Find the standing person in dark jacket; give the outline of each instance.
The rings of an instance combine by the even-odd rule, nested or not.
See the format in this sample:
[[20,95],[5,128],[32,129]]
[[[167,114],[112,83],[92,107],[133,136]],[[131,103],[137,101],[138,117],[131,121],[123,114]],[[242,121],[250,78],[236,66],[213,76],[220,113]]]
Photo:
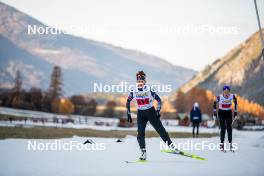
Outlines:
[[195,128],[197,128],[196,135],[197,138],[199,134],[199,124],[201,123],[202,119],[202,117],[198,102],[195,102],[192,109],[191,108],[190,115],[191,121],[193,125],[193,137],[195,137]]

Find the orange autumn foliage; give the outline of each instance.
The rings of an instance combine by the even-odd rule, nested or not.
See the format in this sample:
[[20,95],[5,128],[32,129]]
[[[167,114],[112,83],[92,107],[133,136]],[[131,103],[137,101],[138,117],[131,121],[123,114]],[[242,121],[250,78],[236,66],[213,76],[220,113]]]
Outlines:
[[264,119],[264,107],[259,104],[256,103],[248,100],[239,96],[237,96],[238,102],[238,111],[244,113],[248,113],[253,115],[257,117],[261,117],[259,118]]

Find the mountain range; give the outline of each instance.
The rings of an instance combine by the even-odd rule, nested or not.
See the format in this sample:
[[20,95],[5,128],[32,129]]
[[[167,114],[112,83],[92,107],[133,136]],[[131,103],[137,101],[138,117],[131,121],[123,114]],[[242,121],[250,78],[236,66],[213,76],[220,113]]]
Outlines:
[[[261,55],[261,44],[259,34],[260,33],[256,32],[246,40],[238,46],[234,48],[227,53],[221,58],[217,59],[213,64],[209,65],[189,81],[180,88],[183,92],[187,92],[194,87],[198,87],[211,90],[213,93],[218,94],[222,91],[222,85],[231,85],[231,91],[245,98],[258,103],[264,106],[264,59]],[[262,35],[264,35],[264,28],[262,31]]]
[[197,73],[194,70],[174,65],[158,57],[135,50],[126,49],[109,44],[67,34],[28,34],[28,26],[36,26],[46,28],[48,26],[28,15],[12,7],[0,2],[0,87],[3,88],[8,88],[12,87],[17,70],[21,72],[24,88],[36,87],[40,87],[44,89],[48,88],[53,65],[57,65],[62,68],[63,78],[63,85],[64,93],[68,95],[84,93],[88,93],[93,91],[93,83],[112,84],[117,84],[123,81],[131,82],[135,81],[135,73],[140,70],[144,70],[147,74],[147,78],[153,84],[168,84],[172,85],[172,89],[176,89],[192,78]]

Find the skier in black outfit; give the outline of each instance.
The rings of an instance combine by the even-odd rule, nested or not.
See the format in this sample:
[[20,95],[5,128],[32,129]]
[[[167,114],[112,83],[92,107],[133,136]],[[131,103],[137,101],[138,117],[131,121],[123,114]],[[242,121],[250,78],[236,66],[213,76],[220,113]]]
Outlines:
[[195,137],[195,128],[197,128],[196,135],[197,138],[199,134],[199,126],[202,120],[202,117],[198,102],[195,102],[192,109],[191,108],[190,115],[191,121],[193,125],[193,137]]
[[[137,86],[136,90],[131,91],[127,99],[127,103],[126,104],[127,110],[128,122],[132,122],[131,114],[130,109],[130,102],[134,99],[136,100],[137,104],[137,122],[138,132],[137,139],[142,153],[139,159],[142,160],[146,160],[145,134],[145,129],[148,121],[150,123],[158,133],[164,142],[168,144],[169,146],[173,148],[173,144],[168,134],[162,124],[160,118],[160,112],[162,103],[160,97],[146,85],[145,86],[146,80],[146,76],[144,72],[143,71],[139,71],[136,75],[137,81]],[[156,111],[153,105],[154,100],[158,101],[158,105]]]
[[[224,86],[223,89],[223,93],[218,96],[217,95],[216,101],[215,101],[213,106],[214,112],[214,116],[219,119],[221,129],[220,136],[220,148],[223,152],[225,149],[224,143],[225,135],[226,130],[228,134],[228,140],[231,152],[232,150],[232,125],[233,117],[234,115],[234,119],[237,115],[237,110],[238,106],[237,99],[235,95],[230,93],[230,87],[228,86]],[[234,112],[232,116],[232,104],[234,101]],[[217,110],[218,107],[218,112]]]

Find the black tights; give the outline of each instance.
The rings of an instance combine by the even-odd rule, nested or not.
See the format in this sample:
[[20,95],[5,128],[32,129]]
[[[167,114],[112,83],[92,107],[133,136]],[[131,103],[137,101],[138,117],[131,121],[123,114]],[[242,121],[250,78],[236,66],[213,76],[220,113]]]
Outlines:
[[221,131],[220,134],[220,139],[221,143],[223,143],[225,138],[225,133],[227,130],[228,135],[228,139],[229,143],[232,143],[232,112],[231,110],[225,111],[223,110],[219,110],[218,114],[219,118]]
[[140,148],[145,148],[145,130],[147,122],[149,121],[150,123],[154,128],[160,136],[164,142],[170,145],[172,142],[167,132],[163,126],[160,119],[158,117],[157,119],[156,113],[154,107],[151,108],[146,110],[138,110],[137,117],[138,133],[137,138]]

